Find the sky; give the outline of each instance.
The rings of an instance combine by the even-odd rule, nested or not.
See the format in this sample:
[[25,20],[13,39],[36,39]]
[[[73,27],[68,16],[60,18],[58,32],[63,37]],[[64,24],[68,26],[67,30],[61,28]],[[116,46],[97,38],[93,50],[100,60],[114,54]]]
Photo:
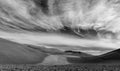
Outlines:
[[[81,0],[72,1],[74,0],[65,0],[66,2],[62,1],[64,0],[59,1],[58,5],[55,6],[55,7],[51,5],[54,3],[54,0],[52,0],[49,6],[50,10],[50,14],[48,15],[44,14],[41,9],[36,6],[31,0],[23,2],[22,0],[0,0],[0,16],[1,14],[0,21],[0,38],[2,38],[15,42],[22,44],[26,44],[38,46],[44,46],[47,48],[56,48],[61,50],[72,49],[76,49],[76,50],[82,47],[87,48],[91,48],[91,50],[89,49],[87,49],[83,51],[92,54],[98,54],[98,55],[106,52],[107,51],[93,50],[92,51],[92,47],[104,49],[105,48],[109,49],[108,50],[107,52],[112,50],[119,49],[120,44],[119,39],[119,30],[120,32],[119,25],[120,27],[119,20],[119,4],[107,3],[106,4],[106,0],[101,0],[97,2],[96,3],[96,4],[89,8],[86,8],[90,6],[89,5],[86,1],[84,5]],[[25,29],[32,29],[37,26],[38,26],[47,30],[53,30],[55,31],[60,29],[64,27],[65,26],[67,26],[71,28],[76,28],[88,29],[92,27],[96,30],[98,31],[102,30],[106,30],[112,32],[114,32],[108,35],[106,36],[111,38],[105,38],[101,37],[101,33],[99,38],[93,39],[79,38],[81,37],[71,35],[54,33],[37,32],[24,30]],[[58,15],[54,15],[54,11],[53,10],[56,6],[57,8],[57,9],[61,10],[62,14]],[[115,34],[116,39],[112,39],[113,36],[111,35]],[[65,46],[65,48],[61,47],[60,49],[59,45],[61,45]],[[86,3],[86,7],[85,5]]]

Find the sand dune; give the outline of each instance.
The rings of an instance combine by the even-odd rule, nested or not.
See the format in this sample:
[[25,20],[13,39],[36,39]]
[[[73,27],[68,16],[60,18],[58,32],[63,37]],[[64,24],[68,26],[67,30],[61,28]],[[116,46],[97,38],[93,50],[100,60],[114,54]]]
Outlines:
[[12,64],[10,63],[15,64],[33,64],[38,63],[43,61],[43,59],[48,55],[45,53],[41,52],[38,50],[33,49],[28,47],[25,45],[23,45],[12,42],[2,39],[0,39],[0,64]]

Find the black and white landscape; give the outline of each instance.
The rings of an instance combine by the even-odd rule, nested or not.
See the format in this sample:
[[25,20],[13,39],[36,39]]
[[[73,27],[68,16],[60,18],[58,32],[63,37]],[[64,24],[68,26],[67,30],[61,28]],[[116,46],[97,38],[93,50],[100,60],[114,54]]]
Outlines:
[[97,64],[104,63],[120,63],[120,5],[119,0],[0,0],[0,64],[26,64],[47,65],[62,65],[75,64],[88,63],[92,64],[97,63]]

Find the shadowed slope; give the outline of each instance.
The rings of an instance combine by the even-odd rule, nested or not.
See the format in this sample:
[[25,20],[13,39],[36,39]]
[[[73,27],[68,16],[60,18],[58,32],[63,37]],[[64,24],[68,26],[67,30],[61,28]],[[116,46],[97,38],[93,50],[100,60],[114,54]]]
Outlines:
[[47,54],[35,49],[29,48],[28,46],[20,44],[15,43],[2,39],[0,39],[0,64],[33,64],[42,62],[43,60],[47,55]]
[[120,63],[120,49],[117,50],[113,51],[112,51],[102,55],[98,56],[85,57],[81,58],[70,58],[69,56],[68,60],[69,62],[74,63]]

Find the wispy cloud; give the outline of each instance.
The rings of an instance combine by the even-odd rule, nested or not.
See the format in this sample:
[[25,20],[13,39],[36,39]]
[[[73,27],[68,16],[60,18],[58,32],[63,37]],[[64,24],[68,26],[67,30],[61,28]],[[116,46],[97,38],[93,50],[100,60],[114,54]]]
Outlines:
[[[50,15],[46,15],[42,12],[40,8],[37,8],[31,1],[29,5],[27,2],[23,2],[18,0],[4,0],[0,0],[1,3],[5,3],[0,5],[0,16],[1,14],[0,21],[0,38],[8,39],[9,40],[19,43],[23,44],[27,44],[39,46],[46,46],[46,48],[52,48],[54,47],[48,45],[58,45],[72,46],[73,48],[77,46],[78,48],[83,47],[87,47],[105,48],[118,49],[120,45],[119,41],[118,40],[114,42],[113,39],[111,42],[111,38],[107,39],[99,38],[93,40],[91,39],[85,39],[68,35],[57,34],[53,33],[48,33],[38,32],[28,31],[21,28],[30,29],[32,29],[37,26],[38,26],[47,30],[58,30],[64,27],[65,26],[67,26],[71,28],[78,28],[87,29],[92,28],[98,31],[103,30],[112,31],[110,32],[117,33],[117,36],[120,30],[119,27],[120,26],[119,23],[120,19],[118,11],[114,7],[114,5],[112,5],[106,4],[106,2],[102,0],[100,1],[91,8],[87,10],[87,6],[84,10],[82,5],[83,5],[81,0],[78,0],[74,1],[70,0],[70,2],[60,2],[60,3],[61,8],[59,9],[63,11],[63,13],[59,15],[54,15],[53,13]],[[29,12],[32,11],[32,14]],[[34,12],[34,16],[33,14]]]

